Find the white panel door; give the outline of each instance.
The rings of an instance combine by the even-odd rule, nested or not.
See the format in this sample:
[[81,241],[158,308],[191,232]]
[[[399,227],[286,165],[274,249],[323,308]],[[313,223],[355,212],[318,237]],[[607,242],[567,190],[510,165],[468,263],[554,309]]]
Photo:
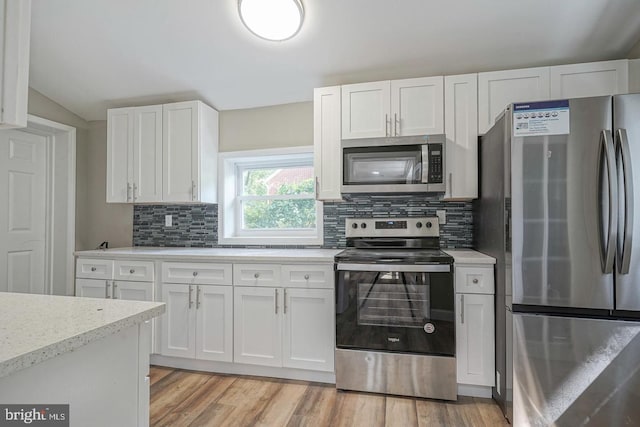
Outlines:
[[550,97],[549,74],[549,67],[499,71],[482,73],[478,73],[478,117],[479,135],[487,132],[495,122],[496,117],[512,102],[546,100]]
[[494,321],[494,295],[468,294],[456,294],[457,301],[456,314],[457,383],[464,384],[490,386],[495,386]]
[[188,202],[197,200],[198,136],[198,110],[196,101],[163,105],[163,189],[163,202]]
[[285,289],[283,313],[284,321],[283,350],[283,367],[333,372],[334,368],[335,326],[334,307],[335,303],[333,290],[327,289]]
[[197,309],[196,330],[196,358],[209,360],[229,362],[233,362],[233,286],[226,286],[198,285],[197,289],[196,302]]
[[316,195],[318,200],[342,200],[340,191],[342,176],[341,133],[341,92],[340,85],[314,89],[314,168],[316,179]]
[[550,90],[551,98],[559,98],[563,99],[585,97],[623,94],[628,92],[628,60],[618,60],[616,61],[606,61],[591,63],[575,64],[550,67]]
[[153,301],[153,282],[126,281],[112,281],[112,299],[118,299],[140,301]]
[[135,108],[119,108],[117,109],[109,109],[107,113],[107,178],[106,201],[116,203],[126,203],[132,201],[133,159],[133,149],[134,127],[133,125]]
[[444,99],[443,76],[396,80],[391,80],[391,136],[406,136],[436,134],[444,134]]
[[278,367],[282,366],[282,309],[280,300],[282,299],[282,288],[244,287],[234,287],[234,362]]
[[88,279],[76,278],[76,288],[75,295],[78,297],[101,298],[106,298],[110,297],[109,292],[108,284],[111,285],[109,280],[92,279]]
[[196,311],[194,301],[195,286],[191,285],[175,284],[170,284],[162,283],[162,301],[166,303],[166,311],[161,317],[161,355],[193,358],[195,357],[195,319]]
[[46,137],[15,130],[8,130],[0,133],[0,291],[31,293],[45,293],[45,245],[47,184],[46,173]]
[[472,199],[477,198],[478,186],[478,159],[477,155],[478,135],[478,115],[477,74],[465,74],[467,75],[445,76],[445,123],[446,145],[445,155],[446,169],[446,186],[444,200]]
[[341,89],[342,95],[342,139],[349,139],[391,136],[390,99],[390,81],[383,81],[348,85],[343,85]]
[[134,202],[162,202],[162,105],[152,105],[154,106],[138,107],[134,109],[133,159],[132,196]]

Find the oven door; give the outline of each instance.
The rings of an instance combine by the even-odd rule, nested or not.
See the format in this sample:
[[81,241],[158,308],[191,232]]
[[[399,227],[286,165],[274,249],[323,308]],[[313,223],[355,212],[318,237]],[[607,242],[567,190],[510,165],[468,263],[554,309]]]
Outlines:
[[455,356],[455,329],[453,276],[450,264],[416,265],[344,264],[337,264],[336,307],[336,344],[338,348],[370,350],[449,356]]

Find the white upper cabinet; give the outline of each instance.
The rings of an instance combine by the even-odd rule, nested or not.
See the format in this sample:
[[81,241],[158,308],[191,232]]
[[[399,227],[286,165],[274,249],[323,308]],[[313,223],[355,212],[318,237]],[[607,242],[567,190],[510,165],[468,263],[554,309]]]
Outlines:
[[622,94],[627,93],[629,88],[628,60],[618,60],[591,63],[564,65],[550,67],[550,98],[555,99],[560,99],[595,96]]
[[216,177],[218,142],[218,112],[199,101],[191,101],[163,105],[163,191],[162,202],[194,202],[217,203]]
[[478,134],[478,115],[477,74],[465,74],[467,75],[445,76],[445,98],[446,170],[446,180],[447,184],[443,200],[477,199],[478,187],[478,158],[477,154]]
[[549,79],[549,67],[535,68],[478,73],[478,120],[479,134],[485,134],[494,123],[497,116],[512,102],[545,100],[550,98]]
[[636,59],[632,60],[629,60],[628,65],[628,75],[629,79],[628,90],[629,93],[636,93],[640,92],[640,59]]
[[342,139],[348,139],[390,136],[389,124],[390,106],[390,81],[383,81],[348,85],[342,86]]
[[162,193],[162,105],[112,109],[108,110],[107,146],[107,202],[126,203],[161,201]]
[[342,86],[342,139],[440,134],[444,133],[444,105],[443,76],[433,77],[375,82],[347,85]]
[[30,33],[31,13],[31,0],[0,0],[0,56],[0,129],[27,127],[28,82],[29,76]]
[[318,200],[342,200],[340,191],[342,168],[342,159],[340,151],[341,133],[341,93],[340,86],[331,86],[333,87],[318,88],[314,90],[314,168],[316,180],[316,195]]
[[191,101],[171,104],[109,109],[108,113],[107,142],[107,202],[124,203],[193,202],[216,203],[217,182],[216,179],[218,140],[218,112],[199,101]]
[[394,136],[405,136],[439,134],[444,133],[444,101],[443,76],[397,80],[391,80],[391,115],[390,133]]

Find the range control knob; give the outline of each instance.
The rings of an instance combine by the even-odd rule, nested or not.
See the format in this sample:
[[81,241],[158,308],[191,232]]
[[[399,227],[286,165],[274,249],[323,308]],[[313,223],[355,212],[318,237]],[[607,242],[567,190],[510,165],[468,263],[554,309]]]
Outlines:
[[432,224],[430,221],[426,223],[426,227],[429,228],[433,227],[432,226]]
[[361,223],[361,228],[363,228],[363,229],[367,227],[366,223],[362,222],[364,223]]
[[353,223],[352,226],[352,228],[356,229],[358,228],[358,224],[357,223]]
[[418,222],[417,221],[416,226],[418,229],[422,228],[422,222]]

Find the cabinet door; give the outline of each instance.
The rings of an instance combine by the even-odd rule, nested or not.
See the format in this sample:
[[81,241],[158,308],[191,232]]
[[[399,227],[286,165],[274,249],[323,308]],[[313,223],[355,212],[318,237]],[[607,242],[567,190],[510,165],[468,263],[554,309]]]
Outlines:
[[477,74],[466,74],[468,75],[445,76],[445,123],[446,145],[445,155],[446,167],[446,187],[444,200],[472,199],[477,198],[478,186],[478,159],[477,155],[478,133],[478,115]]
[[499,71],[478,74],[478,90],[479,134],[485,134],[495,122],[496,117],[512,102],[546,100],[550,97],[549,80],[549,66],[537,68]]
[[153,106],[139,107],[134,109],[133,160],[132,193],[133,202],[162,202],[162,104]]
[[284,298],[283,317],[284,323],[283,346],[283,366],[285,367],[333,372],[334,368],[335,326],[333,289],[284,289]]
[[133,132],[134,108],[119,108],[117,109],[109,109],[107,113],[107,188],[106,201],[116,203],[126,203],[132,201],[133,159]]
[[494,343],[494,295],[466,294],[457,294],[456,320],[457,382],[463,384],[490,386],[495,386],[494,370],[495,366]]
[[189,202],[197,200],[197,195],[198,137],[198,102],[180,102],[182,103],[167,104],[163,105],[163,172],[164,172],[162,189],[163,193],[163,202]]
[[278,367],[282,366],[282,318],[281,309],[282,289],[276,288],[254,287],[234,287],[234,362]]
[[629,82],[628,87],[628,93],[636,93],[640,92],[640,59],[635,59],[633,60],[629,60],[628,65]]
[[383,81],[348,85],[342,86],[342,139],[350,139],[391,136],[390,99],[390,81]]
[[29,78],[31,6],[31,0],[5,0],[0,3],[3,13],[0,14],[0,39],[2,43],[0,50],[1,77],[0,82],[0,129],[27,127],[28,82]]
[[391,136],[412,136],[417,135],[444,134],[444,101],[443,76],[397,80],[391,80]]
[[622,94],[628,92],[628,60],[618,60],[616,61],[607,61],[591,63],[575,64],[550,67],[550,84],[551,98],[563,98],[561,99]]
[[153,301],[153,282],[123,281],[113,281],[112,286],[112,298],[115,299],[131,300],[136,301]]
[[316,179],[316,192],[318,200],[341,200],[340,188],[342,175],[341,134],[340,120],[341,116],[341,94],[339,86],[314,89],[314,168]]
[[110,297],[107,285],[109,285],[110,290],[110,281],[107,280],[89,279],[76,278],[76,288],[75,295],[78,297],[101,298],[108,298]]
[[168,284],[162,283],[162,301],[166,303],[166,311],[161,317],[161,343],[161,355],[174,356],[191,358],[195,358],[195,315],[194,294],[195,290],[193,285],[173,284]]
[[198,285],[197,289],[196,302],[196,358],[216,361],[233,362],[233,349],[232,345],[233,333],[233,286],[220,286]]

